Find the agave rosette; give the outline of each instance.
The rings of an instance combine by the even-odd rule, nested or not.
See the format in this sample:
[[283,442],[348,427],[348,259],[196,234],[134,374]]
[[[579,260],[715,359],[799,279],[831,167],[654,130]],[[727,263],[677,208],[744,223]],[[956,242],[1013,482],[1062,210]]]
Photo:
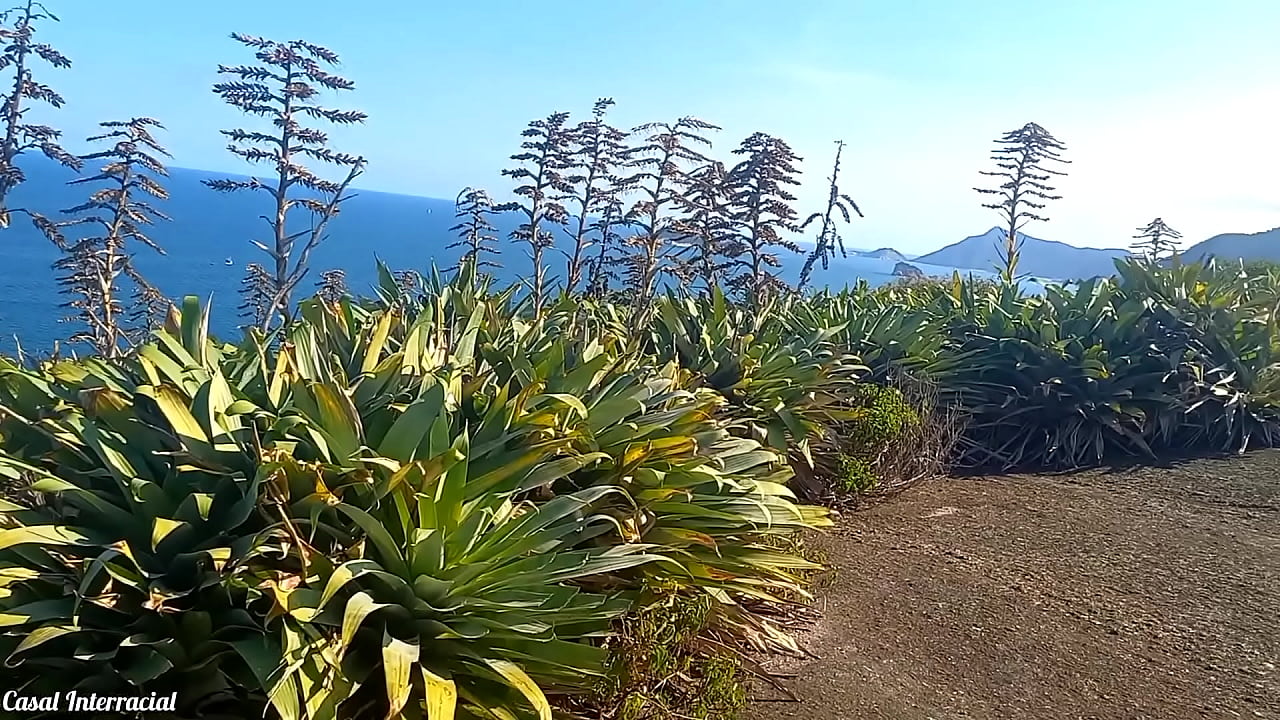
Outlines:
[[161,335],[132,361],[119,367],[96,360],[62,361],[28,369],[5,361],[0,369],[1,472],[21,477],[42,500],[27,507],[6,502],[0,511],[0,622],[7,675],[34,692],[65,690],[70,676],[86,691],[180,690],[187,708],[222,701],[243,702],[255,691],[251,664],[262,659],[254,644],[263,637],[261,624],[247,609],[253,592],[234,581],[237,565],[263,548],[279,544],[259,512],[251,426],[241,419],[230,387],[215,367],[223,348],[208,342],[203,329],[208,318],[192,305],[179,326]]

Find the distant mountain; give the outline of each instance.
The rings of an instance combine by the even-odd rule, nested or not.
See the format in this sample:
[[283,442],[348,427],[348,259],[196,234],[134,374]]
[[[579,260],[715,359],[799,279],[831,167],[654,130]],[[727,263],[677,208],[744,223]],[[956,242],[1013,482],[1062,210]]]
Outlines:
[[1212,257],[1222,260],[1268,260],[1280,262],[1280,227],[1257,233],[1225,233],[1214,236],[1187,249],[1181,256],[1184,261],[1201,261]]
[[906,255],[892,248],[885,247],[874,250],[853,250],[852,254],[862,257],[872,258],[896,262],[900,262],[909,258]]
[[[1088,248],[1078,247],[1055,241],[1048,241],[1019,234],[1023,243],[1018,267],[1019,273],[1042,278],[1062,280],[1112,275],[1115,271],[1114,260],[1129,256],[1129,250]],[[1002,229],[994,227],[982,235],[972,236],[934,252],[915,258],[920,263],[990,271],[1001,264],[999,248],[1003,245],[1005,234]]]

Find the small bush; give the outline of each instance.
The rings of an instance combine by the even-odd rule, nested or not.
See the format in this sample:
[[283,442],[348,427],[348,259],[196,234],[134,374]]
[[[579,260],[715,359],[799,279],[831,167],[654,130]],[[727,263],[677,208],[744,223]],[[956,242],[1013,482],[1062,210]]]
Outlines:
[[931,385],[904,375],[891,377],[888,385],[866,384],[859,386],[852,399],[855,419],[837,426],[833,459],[827,469],[832,491],[845,495],[900,488],[922,478],[947,473],[947,462],[960,431],[959,417],[952,409],[939,406],[936,391]]
[[854,394],[853,401],[858,408],[857,419],[847,424],[846,441],[850,451],[862,457],[873,457],[883,450],[890,444],[900,440],[904,433],[920,423],[920,416],[908,402],[902,392],[894,387],[867,384],[859,387]]
[[609,640],[610,662],[598,692],[597,707],[618,720],[667,720],[672,719],[721,720],[736,717],[745,703],[744,676],[737,656],[710,639],[709,634],[713,604],[708,596],[694,598],[670,594],[623,618],[619,624],[618,634]]
[[838,489],[845,494],[854,494],[873,490],[879,482],[872,462],[856,454],[844,453],[838,456],[837,473],[835,477]]

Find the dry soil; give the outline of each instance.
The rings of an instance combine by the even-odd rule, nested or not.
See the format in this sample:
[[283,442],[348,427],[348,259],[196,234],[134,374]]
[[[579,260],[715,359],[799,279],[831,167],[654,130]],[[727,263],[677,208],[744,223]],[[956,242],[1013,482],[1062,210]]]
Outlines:
[[1154,720],[1280,717],[1280,451],[1264,451],[1237,457],[1191,461],[1174,465],[1058,475],[936,480],[846,514],[838,528],[812,540],[832,568],[817,581],[818,620],[801,635],[813,658],[777,658],[770,663],[797,698],[791,701],[765,684],[754,689],[748,719],[803,718],[807,720],[947,720],[952,718]]

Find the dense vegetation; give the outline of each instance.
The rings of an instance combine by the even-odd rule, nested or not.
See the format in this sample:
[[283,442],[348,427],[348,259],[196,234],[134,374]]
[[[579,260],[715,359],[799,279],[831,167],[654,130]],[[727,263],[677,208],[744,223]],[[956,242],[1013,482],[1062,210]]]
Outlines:
[[864,288],[802,303],[823,308],[818,314],[849,323],[832,338],[884,376],[901,367],[933,381],[942,405],[957,409],[965,426],[953,458],[959,466],[978,469],[1078,468],[1125,456],[1144,458],[1189,451],[1230,451],[1275,444],[1280,434],[1280,335],[1276,327],[1280,306],[1280,274],[1273,269],[1195,264],[1167,266],[1124,260],[1116,277],[1090,280],[1070,288],[1050,286],[1044,296],[1026,296],[1010,285],[967,281],[929,282],[875,290]]
[[5,504],[0,539],[0,652],[12,663],[5,682],[34,694],[64,690],[72,677],[97,692],[179,691],[187,717],[202,707],[245,717],[268,698],[281,717],[454,717],[550,717],[550,703],[572,709],[605,695],[635,705],[629,682],[604,683],[609,655],[602,642],[629,611],[671,602],[699,604],[702,645],[680,655],[694,681],[703,667],[723,675],[745,648],[786,649],[793,643],[768,617],[805,597],[798,573],[816,566],[782,549],[797,529],[828,524],[825,511],[794,502],[785,456],[751,439],[751,421],[687,369],[628,347],[611,313],[565,300],[533,320],[511,292],[490,293],[468,276],[406,297],[387,272],[382,301],[305,301],[299,322],[271,341],[254,334],[237,346],[204,337],[205,312],[192,300],[156,340],[122,361],[60,360],[29,369],[5,360],[0,372],[0,468],[44,501]]
[[[1027,297],[1010,285],[952,280],[775,300],[765,313],[752,312],[719,293],[659,295],[644,329],[628,326],[631,307],[562,295],[536,315],[529,295],[494,290],[469,266],[409,293],[385,267],[378,299],[314,298],[303,303],[297,321],[268,337],[254,330],[235,346],[205,337],[206,312],[191,298],[151,343],[122,359],[53,360],[0,367],[0,469],[19,485],[0,529],[0,621],[10,677],[31,691],[64,689],[68,676],[97,691],[180,691],[185,710],[270,703],[281,717],[453,717],[549,717],[550,708],[657,718],[675,698],[715,698],[707,714],[735,705],[748,651],[795,647],[773,619],[804,598],[804,573],[816,568],[793,550],[797,530],[829,524],[825,511],[798,503],[787,484],[798,474],[828,489],[864,489],[879,482],[895,445],[912,441],[920,451],[954,446],[953,461],[971,467],[1076,466],[1116,455],[1273,444],[1280,435],[1280,395],[1275,326],[1280,276],[1196,265],[1168,268],[1129,264],[1118,277]],[[905,376],[935,387],[936,406],[884,387]],[[919,438],[946,432],[939,410],[958,416],[958,442],[924,443]],[[677,668],[659,689],[640,667]],[[664,647],[636,637],[668,637]]]
[[[130,253],[161,215],[163,155],[151,117],[103,124],[106,150],[74,157],[57,146],[58,131],[24,120],[30,101],[62,102],[30,74],[35,59],[63,69],[70,61],[34,38],[34,24],[56,18],[31,1],[6,16],[4,64],[16,77],[2,116],[10,138],[0,145],[0,203],[23,178],[16,160],[34,149],[73,169],[101,161],[89,201],[53,219],[31,208],[0,208],[0,221],[27,215],[63,253],[55,267],[93,357],[0,359],[0,631],[4,686],[34,695],[70,689],[123,694],[179,692],[181,717],[381,718],[724,717],[740,705],[753,651],[796,651],[782,619],[804,601],[810,572],[798,533],[831,524],[824,503],[958,467],[971,469],[1072,468],[1118,457],[1273,445],[1280,436],[1280,276],[1273,267],[1164,264],[1178,235],[1158,219],[1142,231],[1148,257],[1120,264],[1117,275],[1026,296],[1017,286],[1018,232],[1053,196],[1045,183],[1062,144],[1034,123],[1005,136],[994,156],[1001,187],[985,190],[1008,225],[1001,282],[956,278],[802,294],[778,277],[778,252],[799,252],[794,233],[812,226],[817,238],[802,278],[845,248],[839,224],[863,212],[839,186],[844,143],[837,144],[826,205],[803,220],[793,206],[799,159],[783,140],[758,132],[740,142],[732,165],[710,157],[712,124],[690,117],[623,131],[607,124],[608,98],[576,125],[561,111],[531,123],[506,175],[516,183],[511,204],[473,187],[458,194],[460,264],[441,274],[382,268],[375,298],[353,295],[341,268],[320,272],[314,296],[295,303],[310,258],[366,161],[329,148],[326,133],[301,122],[361,123],[363,113],[313,105],[319,89],[352,90],[353,82],[329,73],[338,55],[302,40],[283,43],[236,34],[260,64],[222,67],[216,94],[269,128],[225,130],[232,154],[274,167],[271,179],[210,181],[213,190],[259,192],[268,204],[268,264],[247,267],[241,341],[208,338],[208,309],[190,297],[177,309],[132,268]],[[522,218],[513,236],[535,260],[529,282],[498,290],[484,273],[503,258],[492,214],[507,211]],[[558,234],[570,243],[560,287],[544,278]],[[317,177],[302,161],[345,169],[338,181]],[[664,276],[685,289],[663,291]]]

